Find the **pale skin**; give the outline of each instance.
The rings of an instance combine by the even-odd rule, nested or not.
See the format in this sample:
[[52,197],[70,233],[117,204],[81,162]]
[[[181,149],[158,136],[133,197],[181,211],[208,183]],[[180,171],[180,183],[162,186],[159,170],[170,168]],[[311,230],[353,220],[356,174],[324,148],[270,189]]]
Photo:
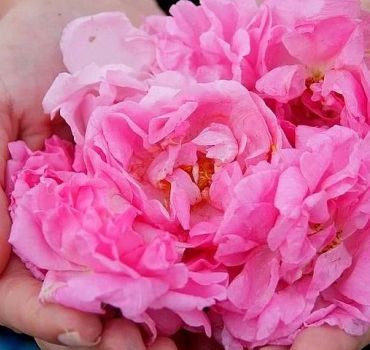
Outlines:
[[[160,13],[153,0],[0,0],[0,182],[3,189],[5,174],[5,167],[8,156],[7,146],[8,142],[21,138],[33,149],[40,148],[44,140],[52,133],[66,134],[63,124],[58,122],[51,124],[48,116],[44,115],[41,106],[42,98],[55,77],[60,71],[65,71],[58,46],[62,29],[67,22],[77,17],[105,11],[125,11],[135,24],[145,15]],[[42,304],[37,300],[41,283],[33,278],[20,261],[10,254],[10,248],[7,242],[10,225],[7,208],[8,204],[4,192],[0,189],[0,273],[0,324],[35,337],[42,350],[83,350],[87,349],[100,350],[177,350],[176,345],[170,339],[162,338],[149,347],[145,346],[138,328],[130,322],[123,320],[101,320],[98,316],[87,314],[57,305]],[[324,327],[305,330],[298,337],[290,350],[358,350],[370,342],[370,332],[361,337],[352,337],[335,328]],[[204,350],[216,350],[215,346],[203,338],[195,337],[192,343],[191,349]],[[288,347],[264,347],[263,350],[288,350]],[[365,5],[370,7],[370,0],[365,0]]]

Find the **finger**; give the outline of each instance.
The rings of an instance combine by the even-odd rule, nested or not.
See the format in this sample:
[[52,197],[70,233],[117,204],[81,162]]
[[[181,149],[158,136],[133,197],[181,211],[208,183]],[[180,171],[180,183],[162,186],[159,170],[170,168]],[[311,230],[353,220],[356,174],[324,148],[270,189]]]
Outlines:
[[6,163],[9,157],[8,144],[16,135],[12,135],[12,131],[13,127],[10,114],[11,114],[11,106],[9,101],[7,97],[6,98],[7,93],[5,88],[2,82],[0,76],[0,184],[3,188],[5,184],[5,175]]
[[5,175],[6,163],[9,156],[8,147],[8,143],[12,136],[11,133],[12,127],[9,115],[11,110],[11,106],[7,96],[7,92],[0,78],[0,273],[3,271],[8,261],[10,253],[10,245],[8,244],[8,240],[10,228],[10,221],[8,211],[8,201],[3,190],[5,186]]
[[45,140],[46,139],[51,136],[51,125],[49,119],[34,118],[38,121],[36,123],[31,120],[32,124],[29,125],[26,123],[31,121],[29,120],[25,121],[21,128],[19,132],[19,139],[23,140],[31,150],[43,149]]
[[370,0],[361,0],[361,4],[363,9],[369,11],[370,11]]
[[[158,338],[154,344],[147,349],[150,350],[177,350],[177,348],[175,344],[171,339],[167,338]],[[198,348],[197,350],[199,350]]]
[[6,266],[8,262],[11,250],[9,245],[8,240],[10,229],[10,220],[8,212],[8,201],[4,192],[0,188],[0,274],[2,273]]
[[[40,339],[35,339],[36,342],[40,350],[74,350],[73,348],[69,347],[62,346],[54,344],[48,343]],[[83,350],[81,347],[77,350]]]
[[128,320],[120,319],[112,319],[105,322],[105,324],[101,342],[93,349],[100,350],[110,349],[125,350],[146,350],[139,328],[134,324]]
[[[145,346],[142,339],[141,334],[137,326],[135,326],[132,322],[122,319],[113,319],[107,321],[104,326],[104,330],[101,337],[101,341],[97,344],[91,347],[68,347],[51,344],[39,339],[35,340],[41,349],[42,350],[113,350],[146,350]],[[158,347],[153,350],[176,350],[176,347]],[[162,344],[166,345],[169,344],[165,342]]]
[[291,350],[309,350],[313,349],[318,350],[356,350],[360,349],[362,338],[358,337],[354,337],[349,335],[343,331],[338,328],[326,326],[321,327],[316,327],[308,328],[299,333],[295,340],[293,346],[292,344]]
[[359,348],[361,349],[370,344],[370,329],[362,336],[358,338],[360,338],[359,342],[360,346]]
[[62,344],[70,346],[82,346],[95,344],[101,333],[102,329],[102,325],[99,319],[96,315],[87,314],[58,305],[54,304],[43,304],[37,299],[41,288],[41,282],[34,279],[19,260],[13,256],[10,261],[9,265],[0,281],[0,324],[17,330],[21,332],[46,341],[52,343]]

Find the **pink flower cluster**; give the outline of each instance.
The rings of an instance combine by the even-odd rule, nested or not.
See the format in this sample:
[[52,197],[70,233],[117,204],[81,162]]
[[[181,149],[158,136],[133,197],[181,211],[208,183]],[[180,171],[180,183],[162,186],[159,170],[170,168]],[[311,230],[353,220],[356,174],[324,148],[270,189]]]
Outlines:
[[10,239],[15,251],[43,284],[40,299],[91,312],[103,313],[106,304],[119,309],[124,317],[146,326],[154,334],[172,334],[182,327],[214,336],[228,350],[252,349],[267,344],[290,345],[301,328],[326,324],[338,326],[352,335],[360,335],[370,328],[370,90],[368,14],[361,9],[359,0],[266,0],[260,7],[252,0],[203,0],[199,8],[184,0],[171,8],[172,17],[159,16],[146,19],[141,29],[134,28],[123,13],[107,13],[76,20],[65,29],[60,46],[68,72],[59,75],[44,99],[44,109],[53,117],[59,114],[71,127],[74,143],[54,137],[46,141],[44,151],[32,151],[21,141],[10,144],[11,159],[8,164],[7,187],[13,224]]

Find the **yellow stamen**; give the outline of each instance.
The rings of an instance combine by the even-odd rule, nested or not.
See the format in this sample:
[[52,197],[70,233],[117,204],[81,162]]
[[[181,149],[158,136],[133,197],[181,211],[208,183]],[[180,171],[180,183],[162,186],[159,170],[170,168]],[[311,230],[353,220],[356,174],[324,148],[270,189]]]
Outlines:
[[343,240],[342,237],[341,238],[343,232],[342,231],[338,231],[336,234],[335,238],[326,246],[320,251],[320,255],[321,254],[325,253],[335,248],[340,244],[341,244]]
[[323,224],[317,223],[310,223],[309,225],[312,230],[312,232],[308,235],[312,235],[317,233],[323,230],[324,226]]
[[311,76],[307,78],[305,83],[307,88],[309,88],[312,84],[321,82],[324,78],[324,74],[319,70],[313,70]]
[[[190,177],[193,182],[198,186],[202,194],[203,199],[207,198],[208,194],[208,190],[212,182],[212,177],[215,172],[215,167],[214,160],[209,159],[202,154],[198,154],[198,162],[194,166],[190,165],[181,165],[179,168],[186,172]],[[157,185],[158,189],[164,192],[164,199],[163,201],[166,208],[169,208],[170,204],[171,184],[168,180],[164,179],[159,181]]]
[[193,167],[190,165],[182,165],[184,166],[180,166],[180,169],[184,170],[192,179],[194,182],[193,175]]
[[198,159],[199,171],[199,175],[198,179],[197,184],[200,190],[202,191],[206,188],[210,187],[210,186],[212,182],[212,177],[215,171],[214,162],[214,160],[204,157],[202,157]]
[[164,179],[158,183],[158,188],[164,192],[164,204],[166,208],[169,208],[170,197],[171,189],[171,183],[168,181]]

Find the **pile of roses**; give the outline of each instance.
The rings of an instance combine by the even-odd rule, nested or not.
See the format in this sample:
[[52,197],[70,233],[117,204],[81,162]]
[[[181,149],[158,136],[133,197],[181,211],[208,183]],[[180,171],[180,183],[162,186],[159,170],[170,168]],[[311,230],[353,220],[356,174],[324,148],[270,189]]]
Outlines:
[[154,334],[171,335],[182,327],[212,335],[229,350],[238,350],[270,344],[290,345],[301,328],[325,324],[339,327],[353,335],[363,334],[370,326],[370,61],[369,14],[360,8],[360,0],[266,0],[260,7],[252,0],[203,0],[200,7],[183,0],[171,9],[172,17],[159,16],[147,18],[141,28],[134,28],[123,13],[105,13],[75,20],[64,31],[61,47],[67,72],[58,76],[44,99],[44,110],[53,117],[60,115],[72,129],[73,143],[53,136],[42,151],[31,151],[22,141],[9,144],[11,159],[8,164],[7,187],[13,224],[10,239],[14,249],[34,275],[44,281],[40,300],[58,303],[89,312],[104,313],[106,304],[119,309],[124,317],[144,325]]

